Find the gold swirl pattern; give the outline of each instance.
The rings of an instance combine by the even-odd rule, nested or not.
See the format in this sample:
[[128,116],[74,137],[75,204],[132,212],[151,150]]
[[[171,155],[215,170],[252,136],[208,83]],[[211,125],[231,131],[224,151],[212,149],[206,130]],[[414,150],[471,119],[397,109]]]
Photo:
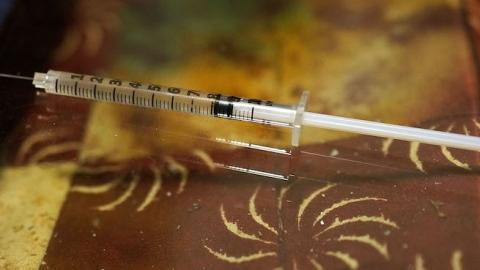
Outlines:
[[[306,195],[295,211],[296,231],[303,233],[309,231],[315,231],[316,223],[321,223],[326,226],[311,238],[318,240],[308,243],[315,245],[322,243],[328,245],[317,252],[304,255],[306,261],[314,269],[325,269],[323,260],[332,260],[342,263],[346,268],[354,270],[359,268],[361,264],[360,259],[344,250],[339,250],[337,245],[335,249],[328,249],[329,243],[341,243],[345,245],[352,243],[363,245],[386,261],[390,259],[388,244],[377,239],[371,234],[356,235],[352,234],[339,234],[335,237],[329,237],[336,234],[329,234],[328,238],[322,237],[323,233],[330,231],[334,232],[338,228],[359,223],[377,224],[395,229],[401,228],[397,223],[381,214],[376,216],[359,215],[343,219],[336,218],[329,224],[324,224],[323,218],[339,209],[355,204],[366,204],[386,202],[388,199],[366,196],[355,198],[348,198],[335,202],[320,210],[319,214],[313,215],[316,219],[310,223],[304,223],[307,212],[312,212],[315,204],[315,210],[322,204],[327,193],[335,189],[338,185],[332,184],[325,184]],[[259,242],[266,246],[251,254],[233,255],[223,249],[217,249],[210,244],[203,247],[216,258],[226,263],[235,264],[247,263],[266,258],[278,256],[277,248],[272,248],[278,245],[279,237],[287,237],[291,232],[284,229],[280,230],[280,225],[277,227],[267,222],[263,216],[258,212],[256,199],[262,187],[257,186],[248,200],[248,215],[259,227],[271,232],[274,236],[260,233],[256,234],[248,233],[240,228],[241,219],[238,223],[229,221],[227,217],[228,212],[223,203],[220,206],[220,218],[224,227],[236,238]],[[287,192],[292,189],[292,185],[281,187],[277,199],[277,211],[283,207],[282,201],[286,200]],[[292,269],[298,269],[298,262],[301,258],[291,254],[291,265]],[[317,249],[312,247],[311,251]],[[310,227],[305,224],[312,224]]]

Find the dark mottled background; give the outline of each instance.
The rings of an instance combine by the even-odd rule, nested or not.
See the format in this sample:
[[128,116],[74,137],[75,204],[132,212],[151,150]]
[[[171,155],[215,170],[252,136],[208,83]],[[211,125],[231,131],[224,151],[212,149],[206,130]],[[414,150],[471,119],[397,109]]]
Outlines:
[[[4,234],[0,239],[0,267],[8,269],[116,269],[425,269],[476,269],[480,263],[476,251],[479,247],[478,212],[478,154],[473,152],[322,130],[304,129],[301,148],[283,155],[219,143],[219,139],[241,141],[289,151],[290,131],[188,116],[36,94],[28,82],[2,81],[2,145],[4,166],[0,180],[0,215],[10,217],[0,222]],[[476,38],[475,31],[478,27],[476,2],[422,0],[418,1],[157,1],[81,0],[43,3],[27,0],[11,2],[9,14],[4,17],[0,37],[1,71],[26,75],[50,68],[222,92],[228,94],[274,100],[281,103],[295,104],[303,90],[311,90],[308,109],[312,111],[474,135],[479,133]],[[287,182],[218,168],[218,164],[284,174],[294,171],[298,177]]]

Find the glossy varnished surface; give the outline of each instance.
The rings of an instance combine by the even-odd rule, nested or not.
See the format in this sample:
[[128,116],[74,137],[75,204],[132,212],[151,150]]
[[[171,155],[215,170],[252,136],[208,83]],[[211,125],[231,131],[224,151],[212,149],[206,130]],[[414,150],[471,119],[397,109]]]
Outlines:
[[[7,188],[20,177],[29,183],[45,179],[44,185],[32,190],[32,202],[25,206],[9,199],[0,210],[28,207],[28,213],[44,213],[2,224],[10,239],[24,234],[23,247],[0,256],[0,267],[19,269],[18,256],[31,256],[29,267],[44,269],[452,269],[476,269],[479,265],[478,205],[479,201],[478,153],[379,138],[304,130],[303,144],[291,157],[263,154],[256,150],[228,146],[217,139],[242,140],[282,150],[288,148],[289,134],[279,129],[255,130],[253,126],[238,124],[227,127],[223,119],[210,121],[171,113],[160,114],[147,110],[80,101],[37,94],[25,108],[15,107],[14,113],[21,113],[8,129],[8,139],[4,139],[5,164],[0,199],[6,198]],[[126,4],[110,0],[90,10],[92,0],[77,1],[66,35],[53,52],[53,68],[89,73],[103,73],[128,79],[207,89],[226,88],[241,96],[274,97],[285,103],[295,103],[300,88],[312,88],[311,110],[399,123],[477,136],[480,129],[480,118],[477,113],[477,94],[475,61],[461,5],[454,1],[445,2],[423,1],[413,4],[375,2],[351,6],[343,1],[302,2],[298,4],[250,3],[233,8],[219,5],[196,8],[230,26],[226,31],[213,20],[192,16],[191,21],[175,20],[165,14],[189,14],[195,6],[167,4],[159,7],[151,3]],[[279,172],[293,171],[297,176],[288,182],[217,168],[214,163],[232,163]],[[148,42],[134,34],[145,23],[152,25],[151,36],[161,42],[176,29],[179,35],[169,37],[172,43],[152,51]],[[241,33],[246,41],[256,45],[248,47],[229,31]],[[197,29],[191,39],[185,39],[184,30]],[[44,224],[37,220],[46,221],[41,233],[29,224]],[[47,205],[41,203],[43,198],[57,198]],[[203,22],[204,32],[192,26]],[[259,27],[247,27],[254,21]]]

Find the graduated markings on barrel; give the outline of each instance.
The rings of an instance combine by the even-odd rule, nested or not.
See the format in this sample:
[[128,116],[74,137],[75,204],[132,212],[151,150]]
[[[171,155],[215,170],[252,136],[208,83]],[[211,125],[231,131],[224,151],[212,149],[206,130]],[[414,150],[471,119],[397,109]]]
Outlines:
[[[271,123],[263,119],[255,119],[255,105],[270,106],[274,106],[274,102],[255,99],[248,99],[232,96],[225,96],[220,94],[206,93],[201,93],[195,90],[184,89],[173,87],[164,87],[153,84],[144,84],[100,77],[68,73],[62,72],[60,81],[56,80],[55,85],[55,92],[63,95],[79,97],[102,101],[107,101],[118,103],[176,111],[207,115],[224,118],[229,118],[246,121],[259,121],[263,123]],[[74,85],[72,85],[72,80],[74,80]]]
[[70,74],[71,78],[77,80],[72,87],[71,81],[59,79],[55,83],[55,92],[60,94],[102,101],[110,101],[110,102],[169,110],[207,115],[213,113],[210,108],[214,102],[212,99],[213,94],[209,94],[204,97],[207,102],[204,104],[197,104],[202,102],[195,102],[194,97],[200,97],[199,93],[193,90],[182,90],[178,88],[171,87],[167,88],[151,84],[141,89],[142,84],[134,82],[124,82],[119,80],[90,76]]

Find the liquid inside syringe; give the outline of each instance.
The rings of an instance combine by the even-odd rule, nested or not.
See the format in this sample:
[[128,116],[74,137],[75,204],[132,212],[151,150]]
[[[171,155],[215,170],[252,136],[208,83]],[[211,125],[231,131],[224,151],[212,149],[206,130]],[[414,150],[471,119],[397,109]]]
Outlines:
[[[381,123],[304,111],[308,93],[303,94],[298,105],[294,106],[279,105],[269,101],[228,96],[216,93],[206,93],[195,90],[161,86],[154,84],[149,84],[57,71],[50,70],[46,73],[34,73],[33,84],[38,88],[44,89],[47,93],[123,104],[150,108],[167,110],[252,122],[256,123],[292,127],[292,146],[299,146],[300,130],[302,126],[308,126],[362,134],[450,147],[469,150],[480,150],[480,141],[479,137],[404,126]],[[0,74],[0,76],[14,78],[29,79],[25,77],[6,74]]]
[[123,104],[150,108],[159,109],[232,119],[276,125],[291,125],[295,116],[295,109],[290,106],[277,105],[269,101],[241,98],[234,96],[226,96],[216,93],[207,93],[195,90],[164,86],[114,79],[56,71],[50,71],[46,73],[35,73],[33,84],[38,88],[44,89],[47,93]]

